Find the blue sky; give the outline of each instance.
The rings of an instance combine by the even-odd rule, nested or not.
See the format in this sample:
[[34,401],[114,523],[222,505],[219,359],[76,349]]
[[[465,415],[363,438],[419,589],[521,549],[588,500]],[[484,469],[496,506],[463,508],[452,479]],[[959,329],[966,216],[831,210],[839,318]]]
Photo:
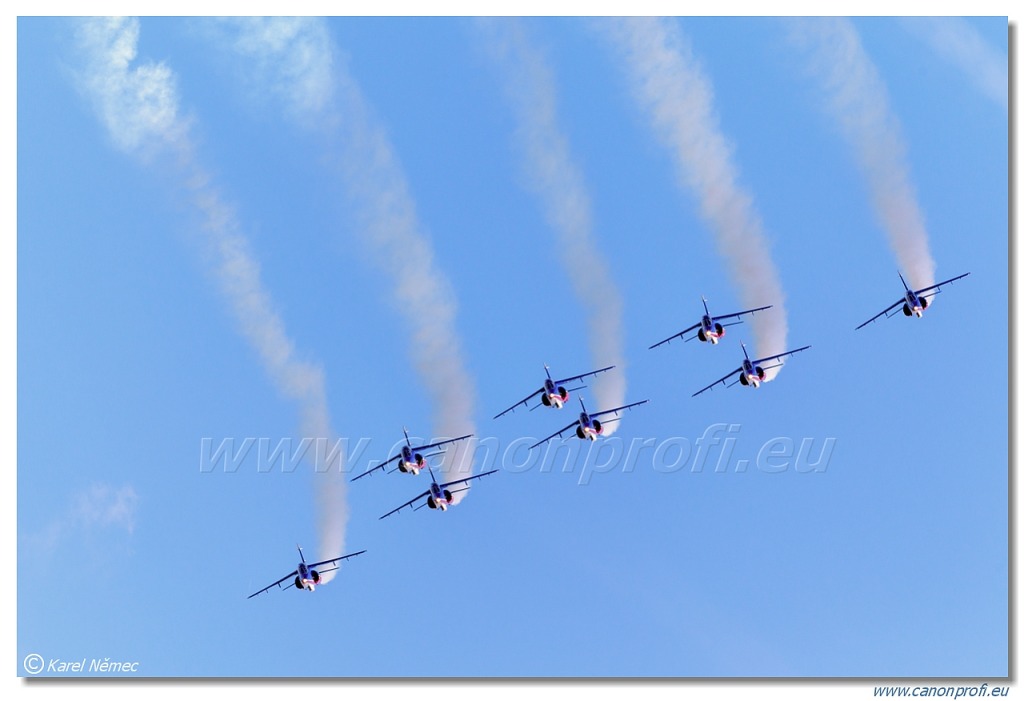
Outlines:
[[[571,411],[541,410],[489,418],[540,385],[544,363],[566,376],[606,364],[594,351],[592,317],[531,165],[503,65],[486,27],[463,19],[334,19],[318,25],[358,101],[339,97],[316,119],[292,107],[268,64],[233,49],[239,27],[202,20],[144,18],[139,24],[136,66],[161,64],[173,77],[178,125],[188,125],[189,167],[117,139],[84,84],[74,24],[61,18],[18,21],[18,675],[25,656],[136,660],[152,676],[998,676],[1007,674],[1007,111],[974,77],[929,44],[927,31],[892,18],[852,23],[885,88],[940,280],[968,271],[920,320],[898,317],[853,329],[901,295],[896,262],[853,145],[825,104],[825,93],[784,20],[688,18],[676,23],[713,91],[715,120],[769,245],[745,253],[774,267],[784,290],[789,347],[813,344],[759,391],[736,387],[689,396],[738,365],[741,341],[755,343],[751,323],[731,328],[722,343],[646,347],[696,321],[704,294],[717,311],[736,311],[744,301],[698,200],[634,92],[622,53],[600,24],[573,18],[521,21],[523,39],[550,73],[559,129],[590,205],[589,247],[608,268],[607,300],[621,299],[621,373],[626,401],[647,399],[589,459],[586,445],[568,469],[477,456],[474,472],[499,467],[445,515],[424,510],[377,518],[426,488],[424,476],[376,475],[347,488],[344,551],[368,549],[315,594],[276,591],[245,599],[294,567],[296,542],[319,554],[325,479],[309,466],[261,471],[253,454],[234,471],[199,469],[204,440],[301,437],[311,414],[329,414],[333,436],[370,445],[344,467],[354,476],[388,454],[403,428],[428,438],[461,421],[502,450],[521,437],[542,438],[573,420]],[[380,246],[370,205],[380,180],[351,147],[355,102],[393,150],[386,174],[398,174],[415,209],[414,236],[431,254],[409,267],[416,291],[447,285],[455,317],[413,317],[395,295],[409,279],[392,265],[412,248]],[[244,238],[271,313],[292,345],[291,360],[274,366],[238,313],[183,175],[200,171]],[[668,466],[654,447],[695,446],[718,426],[733,442],[710,445],[706,465]],[[827,465],[779,468],[760,451],[806,440],[816,455],[832,444]],[[1006,18],[966,23],[993,51],[1007,55]],[[321,394],[287,390],[295,368],[311,369]],[[433,372],[435,334],[460,362]],[[622,456],[645,440],[652,446],[632,463]],[[437,376],[459,378],[450,393]]]

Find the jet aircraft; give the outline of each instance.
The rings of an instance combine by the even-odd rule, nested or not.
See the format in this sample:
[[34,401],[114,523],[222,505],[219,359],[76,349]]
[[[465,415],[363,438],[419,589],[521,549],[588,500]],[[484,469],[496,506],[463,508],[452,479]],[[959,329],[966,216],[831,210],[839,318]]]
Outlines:
[[569,397],[569,392],[581,389],[586,385],[568,388],[563,385],[613,369],[616,366],[610,366],[587,373],[558,380],[553,380],[549,371],[549,367],[545,365],[546,378],[542,387],[524,399],[495,416],[495,419],[513,411],[520,406],[528,404],[535,396],[540,395],[540,404],[532,407],[531,411],[541,405],[561,409]]
[[[743,323],[738,318],[744,315],[753,313],[771,308],[771,305],[734,313],[714,316],[710,314],[706,300],[702,295],[702,301],[704,305],[705,313],[699,322],[649,347],[650,350],[678,338],[682,338],[696,329],[697,333],[689,338],[683,340],[687,342],[696,338],[702,342],[709,342],[715,346],[725,334],[725,327]],[[736,318],[736,321],[721,324],[722,320]]]
[[942,286],[965,277],[971,273],[968,272],[955,277],[925,288],[914,290],[908,287],[900,272],[899,275],[905,289],[905,295],[884,310],[858,326],[855,331],[883,316],[890,317],[894,314],[896,309],[902,305],[903,314],[908,317],[913,316],[922,317],[924,312],[930,305],[930,298],[941,291]]
[[426,458],[442,454],[445,451],[438,451],[433,453],[423,454],[421,451],[460,441],[473,436],[469,434],[456,438],[441,441],[427,445],[414,447],[409,438],[407,429],[403,428],[405,436],[406,445],[402,447],[399,454],[390,458],[386,461],[355,477],[351,481],[355,481],[370,474],[379,469],[383,468],[394,460],[399,460],[396,469],[404,473],[410,473],[417,476],[426,463]]
[[[429,489],[418,495],[404,504],[381,516],[379,521],[413,504],[424,497],[427,497],[425,505],[432,509],[438,509],[445,512],[452,504],[453,494],[467,490],[468,486],[458,489],[447,489],[456,485],[464,484],[476,479],[495,473],[496,469],[466,478],[451,481],[439,484],[431,469],[427,468],[431,473],[432,482]],[[414,507],[414,511],[422,507],[422,505]]]
[[597,417],[618,413],[619,411],[631,408],[649,402],[644,400],[608,410],[590,413],[586,409],[581,397],[580,402],[582,410],[577,419],[561,430],[542,440],[530,446],[530,450],[557,437],[562,437],[563,433],[575,427],[575,433],[578,438],[596,441],[597,437],[603,433],[605,423],[619,420],[618,418],[610,419],[603,422],[599,421]]
[[758,388],[765,378],[765,370],[781,366],[781,362],[774,365],[762,366],[761,363],[777,360],[810,348],[809,345],[783,353],[755,360],[750,359],[744,344],[742,344],[745,357],[740,367],[713,383],[693,394],[694,397],[706,391],[719,384],[723,384],[732,376],[739,373],[739,379],[727,386],[731,386],[738,382],[743,385]]
[[[309,564],[305,562],[301,547],[297,546],[300,556],[300,561],[295,570],[268,586],[247,597],[250,599],[269,590],[275,586],[279,587],[284,582],[294,576],[293,581],[282,589],[286,589],[295,586],[297,591],[314,591],[316,586],[321,580],[322,573],[339,569],[337,563],[367,552],[363,550],[336,558]],[[326,569],[319,569],[325,565],[332,565]]]

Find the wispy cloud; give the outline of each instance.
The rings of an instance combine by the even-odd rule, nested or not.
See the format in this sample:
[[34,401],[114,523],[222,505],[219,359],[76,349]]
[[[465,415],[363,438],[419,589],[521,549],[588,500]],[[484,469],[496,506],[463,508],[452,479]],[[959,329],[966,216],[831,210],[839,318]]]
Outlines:
[[808,52],[811,71],[817,76],[824,92],[827,108],[851,146],[866,180],[874,210],[886,232],[901,269],[905,271],[915,289],[934,284],[935,264],[931,256],[925,222],[911,180],[904,139],[899,121],[890,109],[887,90],[876,68],[865,51],[853,24],[842,17],[791,20],[791,37],[795,44]]
[[[194,207],[201,215],[202,244],[205,257],[242,334],[257,353],[262,364],[282,395],[299,403],[302,415],[301,430],[307,436],[328,438],[319,445],[333,444],[323,372],[319,366],[300,358],[261,279],[260,268],[235,215],[197,159],[190,131],[190,120],[182,115],[174,72],[164,64],[137,62],[137,49],[140,27],[138,19],[103,18],[78,21],[77,36],[82,61],[79,70],[80,84],[117,148],[148,161],[160,156],[169,156]],[[327,558],[341,554],[348,512],[345,497],[345,481],[340,464],[316,478],[321,547]]]
[[72,495],[70,504],[59,517],[51,521],[39,532],[28,536],[27,541],[32,548],[50,552],[69,538],[85,535],[119,530],[130,536],[134,533],[138,514],[139,496],[132,485],[125,484],[117,488],[105,483],[95,483]]
[[[609,21],[601,24],[619,52],[636,98],[650,119],[657,135],[670,150],[676,164],[680,183],[697,196],[701,214],[712,229],[719,252],[727,263],[729,273],[743,303],[747,307],[774,305],[771,309],[753,316],[751,321],[759,355],[773,355],[786,351],[787,321],[782,286],[754,199],[740,184],[739,171],[733,159],[733,148],[722,133],[714,107],[713,88],[674,19],[634,18]],[[772,369],[765,379],[771,379],[779,369]]]
[[81,21],[76,35],[85,63],[78,72],[79,84],[91,101],[116,146],[127,152],[150,156],[166,148],[183,148],[187,143],[188,122],[179,113],[175,74],[163,63],[150,63],[131,67],[137,57],[137,47],[140,28],[137,20],[121,18],[95,18]]
[[210,29],[215,41],[227,41],[234,51],[246,57],[248,62],[243,77],[256,95],[268,95],[282,105],[290,118],[300,122],[306,127],[325,126],[330,130],[338,127],[336,80],[336,50],[324,24],[315,18],[297,17],[265,17],[261,18],[240,18],[227,20]]
[[[259,81],[282,101],[287,113],[303,125],[328,130],[329,141],[338,143],[336,160],[342,171],[345,190],[359,217],[361,234],[368,241],[378,266],[389,276],[392,301],[405,320],[412,362],[432,401],[436,435],[453,436],[474,432],[475,383],[467,369],[457,324],[457,299],[451,284],[436,260],[432,244],[420,223],[404,172],[387,136],[319,19],[267,19],[234,21],[233,48],[259,71]],[[460,445],[444,454],[443,471],[447,475],[472,469],[472,446]],[[323,99],[311,99],[314,85]]]
[[964,73],[974,87],[987,98],[1008,112],[1008,58],[1007,54],[988,43],[982,36],[966,19],[958,17],[910,17],[902,19],[906,27],[930,44],[937,54]]
[[[500,69],[506,91],[518,121],[518,140],[521,145],[530,188],[541,199],[547,220],[557,233],[560,257],[578,298],[586,313],[592,359],[594,366],[617,365],[616,372],[602,374],[592,380],[599,410],[624,404],[626,388],[622,298],[593,234],[593,218],[589,195],[582,172],[572,154],[568,141],[559,124],[555,80],[542,52],[530,40],[521,22],[514,19],[490,19],[477,22],[487,46]],[[606,434],[612,434],[619,424],[607,424]]]
[[106,484],[95,484],[75,496],[71,518],[71,522],[88,527],[95,526],[123,528],[128,534],[134,533],[138,498],[136,491],[129,483],[116,489]]

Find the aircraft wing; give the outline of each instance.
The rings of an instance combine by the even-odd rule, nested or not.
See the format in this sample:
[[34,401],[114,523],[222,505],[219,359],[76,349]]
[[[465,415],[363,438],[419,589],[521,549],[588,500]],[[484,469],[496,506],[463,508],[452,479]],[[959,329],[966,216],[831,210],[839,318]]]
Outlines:
[[555,381],[556,385],[567,383],[604,372],[614,368],[614,365],[597,370],[579,375]]
[[751,314],[755,312],[765,310],[770,308],[773,306],[771,305],[729,314],[712,316],[712,319],[716,321],[729,318],[738,317],[747,314]]
[[279,586],[283,582],[297,575],[297,570],[291,572],[275,582],[268,586],[247,597],[248,600],[254,597],[267,591],[275,586]]
[[752,361],[753,364],[756,365],[773,360],[781,359],[812,347],[810,345],[806,346],[779,354]]
[[350,480],[353,482],[374,472],[379,469],[381,469],[393,461],[401,457],[401,454],[399,454],[378,465]]
[[439,487],[443,489],[447,487],[468,482],[494,473],[499,470],[495,469],[469,477],[440,484]]
[[668,342],[678,337],[680,338],[686,334],[696,329],[700,326],[700,322],[659,342],[649,347],[650,350]]
[[916,295],[920,296],[924,293],[933,290],[937,291],[944,285],[963,278],[970,274],[970,272],[968,272],[950,279],[922,289],[915,291]]
[[742,371],[742,367],[740,367],[718,380],[705,387],[692,395],[694,397],[704,392],[721,383],[723,383],[728,379],[734,375]]
[[541,389],[537,390],[530,395],[524,399],[505,410],[500,413],[494,417],[494,419],[498,418],[512,411],[522,405],[526,404],[535,397],[543,392],[544,388],[542,387]]
[[451,443],[457,442],[463,440],[472,436],[474,434],[469,434],[456,438],[445,440],[431,444],[417,447],[413,450],[419,451],[444,445]]
[[529,449],[532,449],[551,440],[556,437],[561,437],[564,432],[578,425],[578,421],[574,421],[561,430],[542,440],[532,445],[531,445]]
[[858,330],[863,327],[881,317],[888,314],[889,312],[897,307],[905,301],[902,296],[899,300],[857,327],[854,330]]
[[378,519],[381,520],[391,515],[396,513],[405,508],[411,505],[420,499],[424,497],[429,495],[429,489],[400,506],[385,514]]
[[605,415],[615,413],[622,410],[629,409],[633,407],[647,403],[650,400],[644,400],[633,403],[613,409],[603,411],[589,414],[590,418],[594,418]]
[[314,563],[309,565],[310,568],[314,568],[326,565],[334,565],[355,556],[365,553],[367,550],[362,550],[357,552],[336,558]]

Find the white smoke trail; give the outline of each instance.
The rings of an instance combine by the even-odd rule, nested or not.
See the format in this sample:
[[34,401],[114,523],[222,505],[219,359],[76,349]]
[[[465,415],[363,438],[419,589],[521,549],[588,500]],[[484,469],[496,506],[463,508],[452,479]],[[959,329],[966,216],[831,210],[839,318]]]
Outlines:
[[[558,234],[560,255],[576,294],[586,311],[593,366],[615,365],[617,370],[591,379],[597,402],[596,410],[624,405],[626,388],[622,322],[623,301],[594,238],[590,199],[581,173],[570,151],[569,144],[558,123],[555,82],[550,69],[539,49],[531,44],[520,21],[513,19],[492,19],[479,21],[489,49],[501,69],[506,90],[518,120],[518,137],[523,149],[530,188],[541,198],[547,220]],[[614,432],[618,423],[609,423],[605,431],[607,436]]]
[[[751,322],[759,356],[774,355],[786,351],[787,320],[781,283],[751,196],[740,186],[731,147],[721,132],[714,110],[712,88],[674,21],[654,18],[611,20],[608,33],[623,57],[636,97],[651,119],[657,134],[674,155],[681,182],[696,194],[702,215],[714,232],[719,252],[727,260],[729,272],[744,306],[751,307],[771,304],[774,308],[752,316]],[[778,371],[777,367],[767,371],[766,379],[772,379]]]
[[[79,21],[77,36],[83,60],[80,70],[81,84],[117,148],[148,160],[164,154],[171,156],[195,207],[201,215],[204,248],[213,273],[245,338],[256,351],[263,365],[282,395],[298,402],[302,413],[301,427],[304,436],[327,439],[317,441],[317,466],[325,467],[326,447],[333,442],[322,369],[296,357],[296,350],[260,278],[260,269],[230,207],[226,205],[195,157],[189,122],[180,112],[175,75],[166,65],[145,63],[136,66],[139,20],[98,18]],[[318,524],[321,551],[329,558],[342,554],[347,513],[344,474],[339,463],[315,479],[318,496]],[[334,573],[325,573],[325,583]]]
[[[432,245],[422,229],[401,167],[384,130],[375,119],[362,91],[345,67],[321,20],[271,18],[238,22],[234,50],[255,62],[263,84],[285,102],[287,112],[302,124],[327,128],[329,137],[339,139],[344,185],[361,218],[361,231],[371,246],[379,266],[389,275],[395,304],[407,324],[395,337],[406,338],[416,370],[430,395],[434,411],[434,434],[451,437],[474,432],[475,385],[466,367],[456,321],[458,303],[450,283],[435,261]],[[473,445],[460,444],[445,454],[441,470],[446,477],[467,476],[473,467]],[[457,503],[467,492],[454,494]]]
[[924,219],[911,184],[905,146],[898,120],[891,111],[885,86],[872,62],[865,51],[851,21],[841,18],[793,20],[792,41],[810,52],[812,70],[820,80],[826,96],[828,110],[836,118],[844,135],[853,147],[859,165],[866,179],[875,213],[887,233],[890,244],[909,283],[916,289],[934,284],[935,264],[931,256]]
[[957,17],[909,17],[903,19],[904,24],[914,33],[926,40],[936,52],[962,71],[983,95],[1008,111],[1008,58],[1007,54],[990,45],[967,20]]

